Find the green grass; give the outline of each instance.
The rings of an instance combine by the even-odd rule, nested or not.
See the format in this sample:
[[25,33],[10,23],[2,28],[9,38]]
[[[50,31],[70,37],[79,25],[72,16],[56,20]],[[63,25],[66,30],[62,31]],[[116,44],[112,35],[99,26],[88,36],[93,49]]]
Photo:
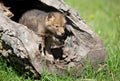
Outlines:
[[[80,15],[86,22],[89,27],[90,27],[100,36],[104,43],[106,48],[107,54],[107,58],[105,64],[107,65],[102,70],[98,72],[94,72],[91,67],[86,67],[81,76],[82,77],[77,78],[72,76],[57,76],[51,75],[47,73],[43,73],[41,80],[38,81],[119,81],[120,79],[120,45],[120,8],[120,0],[65,0],[65,2],[74,8],[77,9],[80,14]],[[32,81],[34,80],[28,77],[26,80],[24,77],[24,75],[18,76],[20,75],[17,75],[16,71],[13,70],[11,66],[7,67],[7,63],[4,60],[0,59],[0,81]]]

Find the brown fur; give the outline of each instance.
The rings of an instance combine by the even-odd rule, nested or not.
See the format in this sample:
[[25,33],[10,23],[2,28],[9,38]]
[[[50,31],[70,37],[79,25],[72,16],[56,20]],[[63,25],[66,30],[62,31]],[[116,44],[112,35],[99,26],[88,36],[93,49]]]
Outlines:
[[45,55],[48,60],[53,61],[53,56],[52,56],[50,48],[51,48],[52,41],[52,37],[53,35],[57,35],[61,36],[63,35],[65,31],[64,30],[64,26],[66,22],[64,15],[59,12],[52,12],[48,13],[38,10],[35,9],[33,10],[28,11],[24,14],[23,15],[19,21],[19,23],[26,25],[29,29],[33,30],[35,33],[43,38],[43,45],[45,48],[45,54],[47,55]]
[[0,4],[0,10],[2,10],[4,14],[10,18],[14,16],[13,13],[8,9],[11,7],[6,7],[1,1]]

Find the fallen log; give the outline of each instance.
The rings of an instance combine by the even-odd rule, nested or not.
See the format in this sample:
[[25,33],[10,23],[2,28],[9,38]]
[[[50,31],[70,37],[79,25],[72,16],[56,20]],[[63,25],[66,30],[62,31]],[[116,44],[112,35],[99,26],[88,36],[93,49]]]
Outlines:
[[[1,39],[0,46],[0,54],[5,57],[11,62],[19,64],[23,66],[23,68],[28,69],[29,69],[35,73],[33,74],[39,74],[43,73],[45,68],[46,68],[47,71],[53,74],[58,74],[62,75],[63,74],[67,74],[71,73],[71,74],[79,76],[84,67],[84,61],[86,61],[93,65],[97,65],[101,63],[104,63],[106,55],[105,48],[102,41],[97,34],[92,31],[81,18],[77,11],[70,7],[61,0],[36,0],[36,2],[32,3],[33,6],[36,5],[38,6],[34,8],[36,8],[40,9],[46,7],[51,9],[51,11],[54,10],[59,11],[65,14],[67,21],[65,32],[66,30],[66,32],[64,36],[59,38],[54,37],[54,41],[55,43],[53,44],[51,49],[54,57],[56,60],[60,59],[58,60],[60,61],[55,61],[55,63],[52,63],[46,60],[42,55],[40,51],[41,43],[42,43],[42,39],[36,35],[33,31],[29,30],[26,26],[20,24],[14,21],[13,21],[7,17],[0,11],[0,41]],[[68,73],[68,67],[70,71]],[[22,0],[25,1],[27,0]]]

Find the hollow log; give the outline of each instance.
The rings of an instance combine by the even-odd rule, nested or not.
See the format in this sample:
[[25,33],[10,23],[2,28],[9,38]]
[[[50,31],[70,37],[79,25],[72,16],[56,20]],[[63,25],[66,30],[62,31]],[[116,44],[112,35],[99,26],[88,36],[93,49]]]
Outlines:
[[[54,57],[55,58],[55,63],[52,63],[45,59],[44,55],[43,57],[40,51],[40,46],[42,42],[42,39],[36,35],[33,31],[29,29],[25,26],[18,23],[17,22],[19,20],[14,21],[10,19],[0,11],[0,54],[11,62],[19,64],[23,66],[23,68],[33,70],[34,70],[35,75],[36,73],[41,74],[42,72],[43,74],[45,67],[47,71],[53,74],[58,74],[62,75],[63,74],[67,74],[71,73],[71,74],[79,76],[84,67],[84,61],[86,61],[93,65],[97,65],[101,63],[104,63],[106,56],[105,48],[102,41],[96,33],[92,31],[82,19],[79,14],[76,10],[70,7],[61,0],[34,0],[32,4],[32,6],[38,5],[36,6],[38,7],[32,7],[35,8],[39,8],[37,9],[45,8],[42,10],[46,10],[47,12],[47,8],[50,8],[51,11],[55,10],[64,13],[67,20],[67,22],[64,36],[59,38],[53,37],[54,41],[54,44],[53,44],[51,49]],[[14,12],[15,18],[17,13],[15,13]],[[56,60],[60,59],[57,62]],[[23,0],[21,1],[25,1],[27,0]],[[68,73],[68,69],[70,70]],[[13,5],[16,6],[17,8],[17,5]],[[27,8],[25,11],[28,10]],[[33,9],[32,8],[28,8],[31,9]],[[13,4],[15,3],[10,3]],[[16,0],[12,0],[14,1]]]

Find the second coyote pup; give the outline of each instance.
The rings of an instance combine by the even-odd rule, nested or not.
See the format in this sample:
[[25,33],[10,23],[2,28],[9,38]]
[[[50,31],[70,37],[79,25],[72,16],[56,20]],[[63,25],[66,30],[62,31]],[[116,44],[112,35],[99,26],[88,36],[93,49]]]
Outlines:
[[43,47],[42,50],[43,52],[45,47],[45,55],[46,59],[52,61],[54,60],[53,56],[51,52],[51,48],[52,40],[53,35],[57,35],[60,36],[64,35],[65,31],[64,30],[64,26],[66,22],[65,18],[63,14],[59,12],[53,12],[47,13],[40,10],[35,9],[31,10],[30,10],[23,14],[24,15],[20,18],[19,23],[20,23],[27,26],[28,28],[32,30],[39,36],[43,38],[43,45],[44,49]]
[[14,16],[14,14],[8,9],[11,7],[6,7],[1,1],[0,4],[0,10],[2,10],[4,14],[10,18]]

